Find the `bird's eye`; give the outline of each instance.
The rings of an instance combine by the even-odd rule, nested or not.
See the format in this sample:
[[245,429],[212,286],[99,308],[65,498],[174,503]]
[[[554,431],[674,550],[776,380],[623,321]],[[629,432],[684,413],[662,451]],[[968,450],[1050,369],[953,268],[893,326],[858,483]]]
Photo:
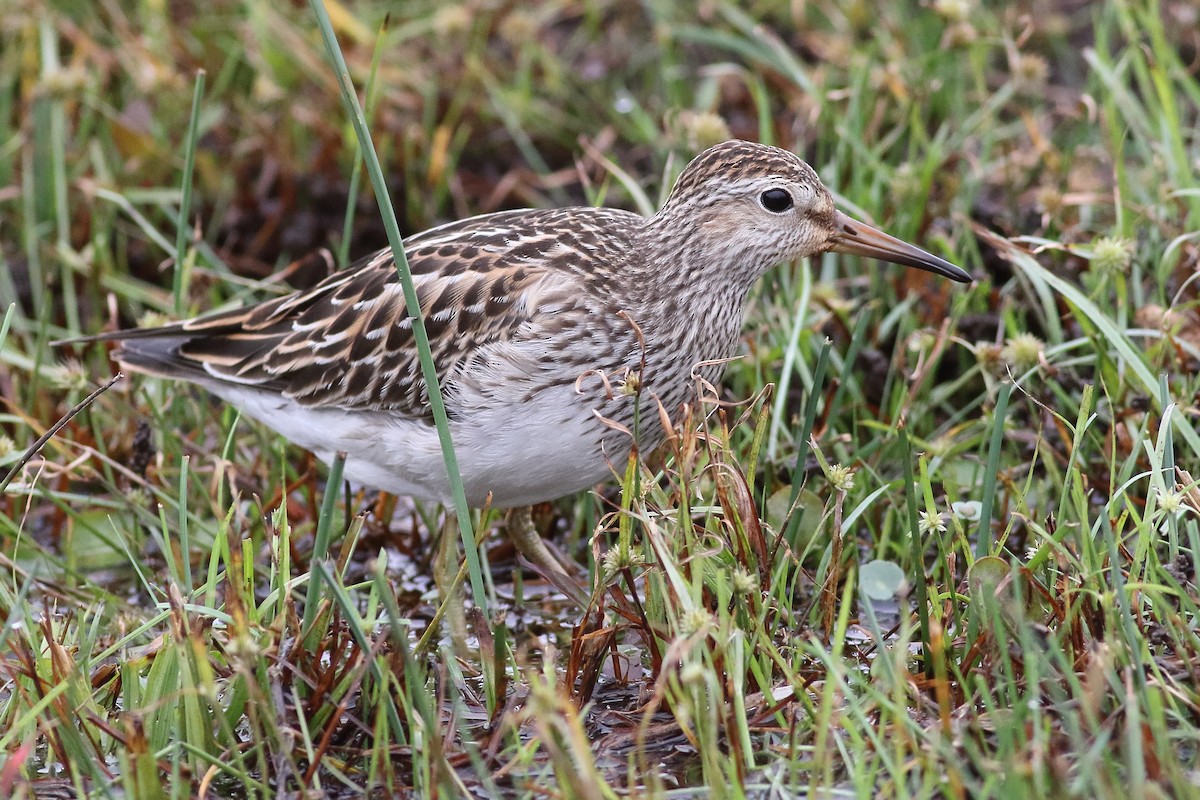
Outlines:
[[761,194],[759,200],[764,209],[773,213],[780,214],[792,208],[794,204],[794,200],[789,192],[783,189],[777,188],[773,188],[765,191]]

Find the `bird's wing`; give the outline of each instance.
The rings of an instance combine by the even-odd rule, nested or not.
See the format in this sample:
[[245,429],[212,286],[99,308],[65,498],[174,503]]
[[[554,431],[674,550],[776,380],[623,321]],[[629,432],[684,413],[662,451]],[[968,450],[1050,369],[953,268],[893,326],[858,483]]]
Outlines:
[[[237,384],[278,393],[307,406],[363,410],[390,410],[421,419],[430,415],[409,313],[390,251],[385,249],[332,276],[306,291],[158,328],[122,331],[97,337],[122,341],[115,357],[131,369],[203,383]],[[505,343],[523,335],[545,336],[549,320],[596,280],[590,265],[609,263],[626,240],[606,232],[628,228],[637,216],[607,209],[574,208],[539,211],[500,212],[438,227],[406,239],[405,248],[439,376],[443,381],[488,346]]]

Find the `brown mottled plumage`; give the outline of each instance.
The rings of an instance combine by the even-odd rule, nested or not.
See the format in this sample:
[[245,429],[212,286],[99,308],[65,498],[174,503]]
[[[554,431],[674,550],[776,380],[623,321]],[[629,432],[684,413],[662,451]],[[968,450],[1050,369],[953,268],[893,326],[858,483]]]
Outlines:
[[[432,421],[411,327],[391,250],[384,249],[300,293],[155,329],[118,332],[115,337],[127,342],[117,356],[132,367],[206,383],[215,379],[277,393],[306,407],[389,412]],[[485,347],[511,341],[533,330],[538,312],[553,308],[554,314],[537,332],[554,340],[558,352],[569,349],[579,314],[603,311],[576,291],[579,286],[599,283],[587,270],[592,261],[616,258],[629,243],[603,233],[605,228],[618,229],[641,217],[612,209],[571,209],[501,212],[452,223],[407,238],[404,244],[440,377],[468,372]],[[149,348],[130,340],[156,340]]]
[[[470,218],[412,236],[404,243],[438,368],[468,500],[480,506],[491,492],[495,506],[518,506],[561,496],[597,483],[625,458],[631,437],[611,421],[631,428],[636,404],[658,401],[670,412],[691,397],[699,378],[715,384],[738,339],[747,294],[758,277],[774,264],[831,250],[880,258],[966,281],[970,276],[949,263],[838,213],[828,192],[808,165],[785,150],[733,140],[709,149],[688,164],[662,209],[651,218],[603,207],[512,211]],[[444,501],[449,491],[400,286],[390,252],[384,250],[333,276],[308,291],[155,329],[125,331],[98,337],[123,341],[115,357],[130,369],[199,383],[328,461],[339,450],[347,453],[346,476],[369,486]],[[642,446],[653,446],[662,437],[656,413],[640,415]],[[640,394],[623,390],[622,380],[637,372]]]

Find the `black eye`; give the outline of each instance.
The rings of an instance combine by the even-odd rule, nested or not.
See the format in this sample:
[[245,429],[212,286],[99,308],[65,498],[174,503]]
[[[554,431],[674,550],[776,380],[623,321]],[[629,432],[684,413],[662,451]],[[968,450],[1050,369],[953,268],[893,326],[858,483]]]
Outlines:
[[783,189],[775,188],[764,191],[760,197],[760,202],[763,207],[770,212],[780,214],[792,208],[794,204],[793,199],[789,192]]

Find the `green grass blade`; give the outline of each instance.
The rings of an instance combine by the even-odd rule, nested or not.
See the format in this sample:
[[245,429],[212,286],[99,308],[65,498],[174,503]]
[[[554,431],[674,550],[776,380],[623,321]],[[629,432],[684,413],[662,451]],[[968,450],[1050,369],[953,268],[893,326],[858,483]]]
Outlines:
[[412,328],[430,403],[452,492],[475,604],[486,613],[487,600],[477,547],[474,541],[473,526],[449,429],[449,422],[418,298],[414,287],[396,217],[390,201],[386,183],[362,109],[350,78],[350,74],[327,12],[321,0],[310,0],[318,25],[359,141],[392,250],[409,314],[413,320]]
[[187,244],[191,229],[189,222],[196,150],[199,133],[199,122],[200,110],[206,82],[206,71],[197,69],[188,129],[184,144],[184,166],[181,189],[181,197],[176,226],[176,237],[174,255],[173,295],[174,312],[177,317],[183,314],[183,300],[186,293],[189,261]]

